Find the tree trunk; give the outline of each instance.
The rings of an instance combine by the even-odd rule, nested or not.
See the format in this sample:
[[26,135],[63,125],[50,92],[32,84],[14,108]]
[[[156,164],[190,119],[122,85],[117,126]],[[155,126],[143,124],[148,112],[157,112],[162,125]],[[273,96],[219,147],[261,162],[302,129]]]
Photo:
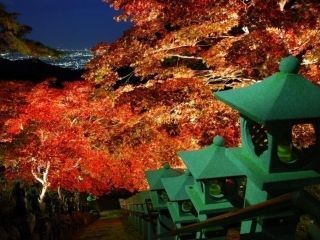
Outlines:
[[[50,162],[49,161],[46,163],[45,170],[43,173],[41,170],[37,170],[39,171],[35,172],[34,169],[31,170],[32,174],[35,178],[38,181],[42,184],[42,188],[41,193],[39,197],[39,203],[42,204],[43,202],[44,197],[48,187],[50,186],[50,183],[48,181],[48,174],[50,166]],[[38,168],[36,169],[40,169],[42,168]]]
[[45,196],[45,194],[47,190],[48,186],[46,185],[47,184],[43,185],[40,196],[39,197],[39,202],[40,204],[43,203],[43,200]]

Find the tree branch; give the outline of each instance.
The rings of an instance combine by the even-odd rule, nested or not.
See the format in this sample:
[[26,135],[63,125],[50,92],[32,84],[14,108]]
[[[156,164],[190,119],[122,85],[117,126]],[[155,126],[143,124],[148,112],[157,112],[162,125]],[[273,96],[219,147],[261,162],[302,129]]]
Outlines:
[[187,47],[192,47],[196,46],[196,43],[192,45],[188,44],[190,45],[182,45],[169,47],[165,48],[161,48],[153,51],[150,53],[156,53],[164,51],[167,51],[180,48]]
[[280,11],[283,12],[284,10],[285,5],[287,4],[288,0],[281,0],[278,2],[279,8],[280,6]]
[[43,175],[43,180],[46,184],[48,179],[48,174],[50,166],[50,162],[48,161],[47,160],[46,169]]
[[[165,48],[161,48],[153,51],[150,53],[157,53],[159,52],[172,50],[180,48],[189,47],[194,47],[201,41],[197,41],[193,44],[180,45],[176,46],[178,45],[170,46]],[[207,37],[208,39],[225,38],[235,38],[235,36],[229,35],[222,35],[218,36],[213,36]],[[246,34],[246,32],[244,29],[244,34]]]
[[31,170],[32,175],[34,176],[37,181],[39,181],[43,186],[44,184],[44,183],[42,179],[36,174],[36,171],[35,173],[33,167]]
[[[46,162],[45,171],[43,173],[39,172],[39,169],[37,174],[32,167],[31,169],[31,172],[32,174],[35,178],[38,181],[42,184],[42,188],[41,193],[39,197],[39,201],[41,204],[43,200],[47,189],[50,185],[50,183],[48,181],[48,175],[50,167],[50,162],[48,161]],[[38,174],[42,174],[42,180],[41,178]],[[34,160],[36,159],[32,158],[33,161],[36,161]]]
[[171,55],[171,57],[177,57],[183,59],[192,59],[199,60],[203,60],[203,58],[202,57],[190,56],[180,55],[174,54],[176,55]]

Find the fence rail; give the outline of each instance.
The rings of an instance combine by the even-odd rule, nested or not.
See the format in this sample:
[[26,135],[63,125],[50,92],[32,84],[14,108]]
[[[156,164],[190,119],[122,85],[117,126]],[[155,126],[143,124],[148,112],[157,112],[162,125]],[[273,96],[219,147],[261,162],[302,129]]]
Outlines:
[[[304,200],[308,199],[307,193],[303,192],[296,192],[285,194],[275,198],[265,201],[265,202],[247,207],[223,214],[210,218],[205,221],[198,223],[191,224],[187,226],[167,232],[158,235],[157,237],[161,239],[161,238],[178,235],[185,233],[189,233],[194,232],[210,227],[217,225],[231,224],[245,220],[253,219],[259,216],[262,216],[268,213],[281,210],[282,209],[286,209],[293,206],[303,207],[306,203],[302,204]],[[314,213],[317,214],[320,209],[318,203],[317,207],[311,208],[309,206],[309,210]]]

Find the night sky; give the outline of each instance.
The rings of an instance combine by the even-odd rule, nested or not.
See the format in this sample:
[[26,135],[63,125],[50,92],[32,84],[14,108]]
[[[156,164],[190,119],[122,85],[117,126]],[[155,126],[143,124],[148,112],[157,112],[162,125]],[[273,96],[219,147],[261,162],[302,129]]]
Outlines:
[[81,49],[94,47],[96,43],[103,42],[112,42],[121,36],[124,30],[130,27],[130,23],[119,23],[112,19],[118,13],[100,0],[0,0],[4,4],[9,12],[16,12],[21,14],[18,19],[20,23],[31,26],[33,30],[26,36],[30,39],[39,41],[51,47],[63,49]]

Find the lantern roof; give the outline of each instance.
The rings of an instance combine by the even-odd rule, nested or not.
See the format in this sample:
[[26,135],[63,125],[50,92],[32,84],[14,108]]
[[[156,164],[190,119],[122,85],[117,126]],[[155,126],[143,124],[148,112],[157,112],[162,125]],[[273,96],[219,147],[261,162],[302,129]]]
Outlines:
[[170,200],[171,201],[176,201],[189,199],[189,197],[186,192],[185,187],[187,185],[191,185],[194,183],[194,179],[191,174],[189,170],[186,170],[186,171],[183,175],[175,177],[162,178],[162,182]]
[[161,181],[161,178],[166,177],[173,177],[178,176],[182,174],[182,172],[175,169],[172,169],[168,163],[166,163],[163,167],[163,168],[156,170],[150,170],[145,172],[146,178],[150,187],[150,190],[160,190],[164,189],[164,187]]
[[299,69],[300,64],[298,59],[292,56],[289,56],[281,60],[278,72],[260,82],[247,87],[217,92],[214,94],[218,99],[224,102],[240,112],[243,115],[261,124],[265,124],[269,122],[295,120],[315,119],[320,118],[320,91],[320,87],[314,84],[297,73]]
[[226,149],[224,146],[224,139],[220,136],[216,136],[213,141],[211,145],[205,148],[199,150],[189,151],[182,151],[178,153],[181,158],[194,178],[198,180],[203,179],[207,179],[223,177],[230,176],[239,176],[244,174],[233,164],[231,159],[226,155]]

